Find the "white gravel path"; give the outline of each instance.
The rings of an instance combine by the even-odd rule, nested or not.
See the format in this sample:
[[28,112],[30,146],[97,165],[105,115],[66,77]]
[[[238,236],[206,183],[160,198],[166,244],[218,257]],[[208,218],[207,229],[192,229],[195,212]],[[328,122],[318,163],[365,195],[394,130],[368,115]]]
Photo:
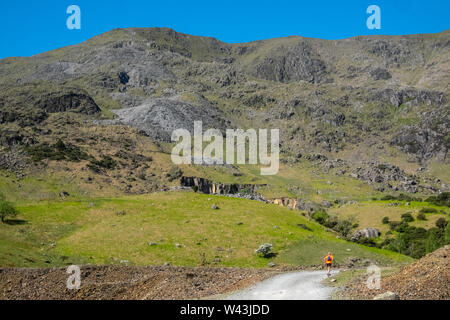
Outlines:
[[[327,271],[301,271],[278,275],[263,281],[253,286],[231,294],[225,299],[236,300],[325,300],[330,298],[333,288],[322,285],[321,281],[327,277]],[[339,271],[333,271],[332,275],[337,274]]]

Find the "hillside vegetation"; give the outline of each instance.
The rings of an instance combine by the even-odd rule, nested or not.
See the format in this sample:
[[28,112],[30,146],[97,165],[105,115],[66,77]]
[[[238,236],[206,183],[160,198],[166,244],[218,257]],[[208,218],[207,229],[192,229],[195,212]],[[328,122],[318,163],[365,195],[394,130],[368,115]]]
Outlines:
[[[450,78],[450,30],[434,34],[395,36],[368,36],[337,40],[314,39],[297,36],[229,45],[214,38],[186,35],[167,28],[128,28],[112,30],[79,44],[24,58],[13,57],[0,60],[0,190],[20,213],[0,224],[0,266],[57,266],[72,263],[119,264],[144,264],[209,265],[263,267],[269,262],[292,265],[318,264],[322,255],[331,249],[344,261],[354,256],[382,263],[412,260],[398,252],[417,258],[446,241],[448,206],[436,197],[450,191],[448,151],[450,144],[449,82]],[[260,176],[260,165],[174,165],[169,156],[174,145],[170,138],[173,130],[182,128],[193,132],[193,121],[203,121],[203,129],[280,129],[280,170],[274,176]],[[183,177],[206,178],[212,183],[253,184],[259,195],[273,202],[284,198],[301,205],[296,211],[256,201],[184,192],[160,193],[179,187]],[[358,228],[375,227],[382,231],[380,239],[365,241],[365,246],[347,241]],[[258,257],[254,252],[262,243],[273,243],[275,254],[270,259]]]
[[[112,199],[103,198],[74,201],[45,201],[26,203],[18,206],[20,214],[12,223],[0,225],[1,241],[0,258],[2,266],[60,266],[73,263],[155,265],[160,265],[167,262],[173,265],[194,266],[206,265],[250,267],[266,267],[270,260],[278,264],[299,265],[318,265],[328,249],[335,251],[338,261],[343,263],[347,257],[358,257],[383,264],[410,261],[407,257],[388,251],[365,247],[338,239],[336,235],[314,222],[310,222],[298,212],[258,201],[198,194],[191,192],[166,192],[140,196],[131,196]],[[275,254],[271,259],[255,255],[255,250],[263,243],[271,243]],[[214,203],[220,209],[211,209]]]

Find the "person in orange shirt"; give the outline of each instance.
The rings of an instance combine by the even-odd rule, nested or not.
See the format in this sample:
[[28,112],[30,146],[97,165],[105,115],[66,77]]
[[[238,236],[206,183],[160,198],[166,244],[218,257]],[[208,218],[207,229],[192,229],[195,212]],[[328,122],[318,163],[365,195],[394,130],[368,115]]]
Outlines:
[[324,258],[324,262],[326,266],[328,271],[327,275],[330,276],[331,274],[331,268],[333,261],[334,263],[334,258],[330,251]]

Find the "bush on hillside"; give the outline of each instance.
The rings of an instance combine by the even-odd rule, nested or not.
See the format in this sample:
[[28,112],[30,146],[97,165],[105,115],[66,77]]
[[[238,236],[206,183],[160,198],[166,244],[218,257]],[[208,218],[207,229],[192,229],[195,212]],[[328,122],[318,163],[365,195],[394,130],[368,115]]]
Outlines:
[[402,221],[409,222],[413,222],[414,220],[414,219],[410,212],[408,212],[401,215],[401,217]]
[[417,219],[420,220],[424,221],[426,220],[426,216],[425,213],[421,212],[420,211],[417,215]]
[[435,224],[437,228],[444,230],[446,227],[448,223],[446,219],[444,218],[439,218],[436,222]]
[[117,166],[117,162],[110,156],[106,155],[107,156],[104,156],[99,160],[94,159],[90,161],[90,163],[86,166],[90,169],[97,173],[102,171],[102,169],[113,169]]
[[357,243],[359,243],[359,244],[371,247],[376,247],[377,245],[374,239],[372,238],[360,237],[362,238],[358,239]]
[[168,179],[170,182],[180,178],[181,177],[183,173],[180,168],[176,167],[171,167],[169,171],[166,175],[168,178]]
[[432,204],[440,206],[445,206],[450,207],[450,192],[444,192],[436,196],[430,196],[430,197],[426,199],[426,201]]
[[347,237],[350,233],[353,228],[354,228],[354,223],[350,220],[352,219],[345,220],[339,220],[335,227],[333,229],[341,234],[345,237]]
[[425,207],[423,208],[418,212],[425,213],[437,213],[438,211],[438,210],[434,208]]
[[381,200],[394,200],[411,202],[414,201],[418,201],[418,202],[422,201],[422,199],[417,197],[413,197],[402,193],[397,196],[393,195],[387,195],[382,197]]
[[383,216],[382,223],[385,224],[389,224],[390,220],[389,221],[389,217],[385,216],[384,218]]
[[444,234],[444,244],[446,245],[450,244],[450,223],[448,223],[445,229]]
[[312,216],[313,219],[318,222],[318,223],[323,225],[328,220],[329,216],[324,210],[317,210]]
[[70,144],[65,144],[60,138],[55,144],[51,145],[47,143],[38,144],[27,148],[26,151],[30,155],[33,162],[38,162],[47,159],[59,161],[63,160],[77,162],[81,160],[86,160],[89,158],[88,154],[80,150],[80,148],[74,145]]
[[429,253],[434,251],[441,247],[443,243],[440,230],[437,228],[432,228],[428,230],[428,234],[425,245],[426,245],[426,253]]
[[18,212],[14,205],[12,203],[8,202],[3,199],[4,200],[0,200],[0,217],[2,222],[5,222],[8,217],[13,217],[17,216]]

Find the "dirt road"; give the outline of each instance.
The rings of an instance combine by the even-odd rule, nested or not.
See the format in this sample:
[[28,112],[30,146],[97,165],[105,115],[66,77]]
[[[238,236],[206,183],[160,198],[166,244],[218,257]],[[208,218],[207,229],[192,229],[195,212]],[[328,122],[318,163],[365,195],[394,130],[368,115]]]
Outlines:
[[[244,299],[245,300],[325,300],[329,298],[333,290],[334,289],[321,284],[321,281],[327,277],[327,271],[299,271],[277,275],[261,282],[253,286],[238,292],[236,292],[227,297],[227,299],[236,300]],[[332,274],[338,273],[338,271],[333,271]]]

